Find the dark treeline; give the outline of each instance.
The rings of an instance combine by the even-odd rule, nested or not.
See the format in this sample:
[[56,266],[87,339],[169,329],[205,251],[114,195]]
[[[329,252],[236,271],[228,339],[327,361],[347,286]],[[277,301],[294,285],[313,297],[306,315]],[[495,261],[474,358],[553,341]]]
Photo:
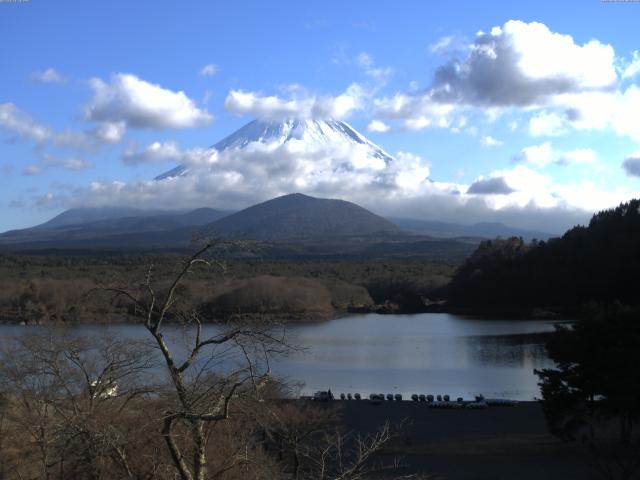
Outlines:
[[[453,265],[415,260],[346,261],[263,261],[254,260],[225,260],[223,269],[197,271],[182,284],[181,299],[185,307],[197,309],[211,318],[222,320],[234,314],[249,316],[274,316],[283,321],[314,321],[332,318],[348,311],[418,311],[424,308],[424,301],[431,298],[434,291],[449,281],[454,271]],[[126,284],[130,278],[143,278],[152,264],[159,278],[168,278],[180,263],[180,257],[172,255],[154,256],[40,256],[0,255],[0,321],[34,323],[63,322],[121,322],[130,320],[130,313],[125,306],[89,293],[96,288]]]
[[568,231],[560,238],[526,243],[520,238],[500,239],[483,242],[472,256],[461,267],[447,289],[450,304],[463,307],[476,307],[492,309],[551,307],[572,310],[589,301],[608,302],[618,301],[624,304],[637,305],[640,300],[637,289],[640,279],[640,200],[635,199],[616,208],[596,213],[587,227],[577,226]]

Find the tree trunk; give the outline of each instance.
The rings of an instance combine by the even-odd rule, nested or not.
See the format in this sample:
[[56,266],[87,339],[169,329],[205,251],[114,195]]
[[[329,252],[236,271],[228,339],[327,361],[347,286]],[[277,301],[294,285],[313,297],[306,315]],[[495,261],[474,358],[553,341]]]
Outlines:
[[192,424],[192,428],[195,446],[194,457],[194,466],[195,480],[205,480],[206,478],[207,465],[206,452],[206,438],[204,426],[205,426],[205,422],[201,420],[194,420]]
[[193,480],[193,476],[189,470],[189,468],[185,461],[183,456],[172,435],[173,419],[169,416],[165,418],[162,434],[164,438],[171,455],[171,456],[180,476],[181,480]]
[[299,456],[299,454],[297,446],[294,450],[294,476],[295,480],[299,480],[300,476],[301,464]]

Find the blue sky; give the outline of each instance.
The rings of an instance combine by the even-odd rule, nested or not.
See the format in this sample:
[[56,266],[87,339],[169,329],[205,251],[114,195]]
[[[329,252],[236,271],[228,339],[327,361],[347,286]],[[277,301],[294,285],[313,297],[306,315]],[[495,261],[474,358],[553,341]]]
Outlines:
[[[0,2],[0,179],[0,231],[31,226],[73,206],[118,204],[143,207],[188,208],[199,206],[238,208],[288,192],[292,185],[304,185],[302,192],[350,199],[384,214],[464,222],[491,220],[556,231],[588,218],[589,213],[640,194],[640,47],[635,30],[640,19],[640,3],[588,1],[570,2],[208,2],[48,2],[32,0],[25,2]],[[205,149],[255,117],[276,120],[285,115],[316,119],[335,117],[348,122],[399,160],[385,172],[353,169],[350,174],[321,179],[322,188],[310,176],[321,156],[316,151],[289,160],[287,178],[248,178],[247,155],[226,157],[224,171],[219,160],[206,160],[196,180],[153,183],[153,177],[180,162],[201,158]],[[398,180],[381,191],[375,179],[382,172]],[[262,154],[261,162],[283,161],[281,151],[277,160]]]

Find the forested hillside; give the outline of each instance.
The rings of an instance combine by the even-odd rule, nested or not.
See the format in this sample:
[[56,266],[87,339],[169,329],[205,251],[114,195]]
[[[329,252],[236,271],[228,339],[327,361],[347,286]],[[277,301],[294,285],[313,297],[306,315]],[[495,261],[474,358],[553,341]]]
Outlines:
[[634,199],[615,208],[595,214],[587,227],[577,226],[568,231],[560,238],[526,243],[520,238],[501,239],[483,242],[476,251],[460,268],[448,288],[449,303],[453,305],[489,308],[528,307],[560,307],[572,309],[588,301],[610,302],[618,300],[623,303],[632,305],[640,303],[640,211],[640,200]]

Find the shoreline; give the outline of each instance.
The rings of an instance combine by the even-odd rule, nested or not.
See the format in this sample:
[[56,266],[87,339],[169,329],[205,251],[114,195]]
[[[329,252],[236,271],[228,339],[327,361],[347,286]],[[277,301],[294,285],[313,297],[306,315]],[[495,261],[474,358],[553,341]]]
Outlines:
[[[383,316],[433,314],[447,314],[484,319],[501,319],[514,321],[525,320],[565,320],[576,313],[572,311],[555,308],[545,308],[521,309],[508,307],[504,308],[483,308],[450,306],[445,304],[435,303],[419,310],[411,309],[394,308],[384,304],[345,309],[336,309],[331,316],[310,315],[303,317],[297,316],[290,313],[272,314],[249,313],[240,315],[236,320],[248,323],[254,323],[263,322],[286,325],[298,325],[319,324],[355,315],[377,314]],[[0,325],[47,326],[121,325],[134,325],[139,323],[139,319],[123,319],[121,315],[113,315],[119,318],[100,321],[84,321],[80,320],[48,319],[43,321],[21,320],[10,314],[0,314]],[[234,322],[227,319],[221,319],[203,323],[213,325],[224,325]],[[181,323],[168,318],[166,323],[176,325]]]
[[427,404],[409,401],[385,402],[375,405],[365,401],[338,401],[324,403],[337,407],[340,424],[349,430],[372,434],[386,421],[398,425],[406,419],[404,426],[395,439],[378,455],[379,459],[389,462],[399,457],[405,466],[401,470],[403,475],[434,475],[429,477],[438,480],[478,480],[482,479],[563,480],[570,478],[592,479],[595,473],[584,454],[577,445],[562,442],[549,433],[540,403],[536,401],[522,401],[513,406],[494,406],[484,409],[447,409],[429,408]]

